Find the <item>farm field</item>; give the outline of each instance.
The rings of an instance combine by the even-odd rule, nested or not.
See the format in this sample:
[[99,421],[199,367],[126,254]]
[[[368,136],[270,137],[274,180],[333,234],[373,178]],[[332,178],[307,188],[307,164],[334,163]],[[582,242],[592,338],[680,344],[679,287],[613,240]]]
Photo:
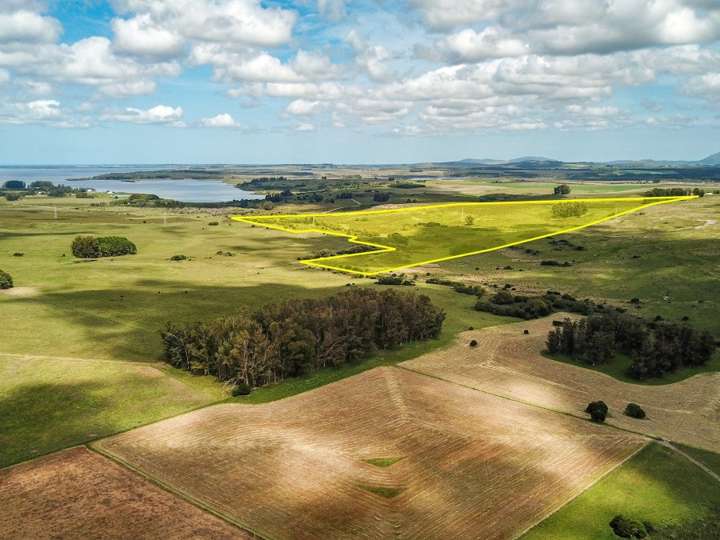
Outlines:
[[162,365],[82,359],[0,354],[0,467],[73,445],[148,423],[224,399],[227,395],[222,386],[204,377],[194,377]]
[[[481,196],[492,194],[505,194],[533,196],[538,195],[551,195],[558,184],[565,183],[572,187],[570,197],[591,196],[619,196],[641,195],[650,190],[657,187],[666,189],[678,187],[687,189],[697,187],[697,183],[671,182],[665,181],[657,183],[652,182],[588,181],[576,181],[558,180],[554,182],[546,180],[529,180],[521,181],[514,179],[494,180],[467,178],[462,180],[446,179],[430,180],[426,182],[426,186],[434,190],[469,195]],[[720,187],[718,183],[707,183],[704,187],[708,190]]]
[[661,197],[652,199],[622,198],[582,199],[576,203],[558,200],[472,203],[459,203],[340,213],[255,216],[235,216],[233,220],[287,232],[306,233],[319,233],[348,238],[349,242],[371,248],[367,253],[353,253],[304,260],[304,264],[367,276],[483,253],[565,232],[577,230],[630,213],[646,209],[650,212],[652,206],[671,203],[681,203],[693,197]]
[[642,450],[621,467],[613,471],[581,495],[523,536],[521,540],[618,540],[608,524],[618,514],[642,522],[650,522],[656,529],[700,520],[720,505],[720,484],[685,458],[664,446],[654,443]]
[[314,391],[266,405],[250,406],[229,404],[213,406],[96,442],[94,447],[233,518],[252,531],[275,538],[328,538],[359,537],[438,538],[457,537],[508,538],[520,533],[575,496],[646,443],[642,437],[499,398],[397,368],[375,369]]
[[6,540],[73,538],[137,539],[158,538],[225,540],[251,538],[246,533],[222,520],[163,490],[143,478],[106,458],[84,448],[74,448],[7,469],[0,470],[0,504],[4,510],[0,514],[0,537]]
[[[713,195],[680,204],[661,205],[646,212],[638,212],[567,235],[541,240],[511,249],[445,262],[431,270],[452,279],[462,279],[467,282],[503,286],[509,283],[519,291],[539,291],[554,290],[629,308],[638,315],[651,319],[658,315],[675,322],[687,315],[691,325],[720,334],[720,286],[720,252],[717,248],[720,238],[720,196]],[[542,266],[541,261],[548,259],[571,263],[569,268]],[[641,301],[639,309],[628,303],[635,296]],[[525,252],[525,248],[536,250],[537,254]],[[571,242],[567,245],[558,244],[559,240]]]
[[[625,383],[599,372],[552,360],[542,355],[548,331],[552,328],[552,320],[564,318],[564,314],[556,314],[543,319],[500,326],[462,334],[456,345],[403,363],[403,367],[482,391],[542,407],[586,418],[584,410],[590,401],[604,400],[611,410],[606,423],[622,428],[683,443],[716,452],[720,451],[720,428],[717,421],[720,416],[720,373],[707,373],[698,375],[674,384],[656,386]],[[648,414],[646,419],[638,420],[627,417],[622,412],[629,401],[640,404]],[[466,345],[472,337],[478,341],[477,347],[471,348]]]

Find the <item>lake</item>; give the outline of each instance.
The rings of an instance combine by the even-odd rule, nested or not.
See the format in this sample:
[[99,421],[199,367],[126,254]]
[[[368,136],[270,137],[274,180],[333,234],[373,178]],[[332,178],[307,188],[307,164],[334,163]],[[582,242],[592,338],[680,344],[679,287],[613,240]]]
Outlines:
[[158,179],[139,180],[128,182],[116,180],[71,180],[75,178],[81,178],[111,173],[146,171],[150,170],[177,169],[177,165],[158,166],[154,165],[150,166],[84,166],[40,167],[6,166],[0,167],[0,185],[7,180],[21,180],[29,183],[40,180],[67,185],[77,188],[87,188],[102,192],[155,194],[160,197],[185,202],[225,202],[235,200],[263,199],[263,195],[239,189],[230,184],[215,180],[179,179],[157,180]]

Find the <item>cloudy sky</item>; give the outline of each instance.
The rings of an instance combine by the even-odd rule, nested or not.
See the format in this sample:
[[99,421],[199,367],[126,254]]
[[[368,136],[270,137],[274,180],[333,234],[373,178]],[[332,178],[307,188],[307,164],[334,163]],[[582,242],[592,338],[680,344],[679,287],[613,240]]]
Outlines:
[[720,150],[720,0],[335,0],[0,0],[0,163],[138,163],[405,162],[483,157],[506,158],[532,154],[564,159],[621,159],[625,158],[696,159]]

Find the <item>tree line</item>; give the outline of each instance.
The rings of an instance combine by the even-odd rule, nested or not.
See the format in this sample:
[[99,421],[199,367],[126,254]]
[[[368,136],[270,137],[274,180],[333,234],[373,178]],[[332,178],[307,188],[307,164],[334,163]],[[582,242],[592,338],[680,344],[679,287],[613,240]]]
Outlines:
[[619,353],[627,354],[632,360],[627,374],[637,379],[659,377],[685,367],[702,366],[711,359],[716,349],[714,337],[708,332],[700,331],[686,324],[663,321],[650,321],[627,314],[609,311],[604,313],[596,314],[577,321],[566,319],[549,332],[547,340],[547,351],[552,354],[561,353],[593,366],[606,363]]
[[326,367],[339,367],[359,361],[377,350],[391,349],[406,343],[438,338],[446,314],[431,303],[427,296],[395,291],[352,287],[347,291],[322,299],[297,299],[264,307],[252,313],[244,312],[214,320],[181,326],[171,323],[161,332],[165,360],[174,366],[198,374],[214,375],[220,380],[255,387],[310,373]]

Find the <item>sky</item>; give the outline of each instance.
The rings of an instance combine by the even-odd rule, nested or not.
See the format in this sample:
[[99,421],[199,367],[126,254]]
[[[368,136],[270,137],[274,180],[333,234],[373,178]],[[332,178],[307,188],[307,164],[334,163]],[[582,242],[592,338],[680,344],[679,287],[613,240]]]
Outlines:
[[0,0],[0,164],[219,163],[398,163],[540,155],[562,160],[665,159],[700,159],[720,150],[720,0]]

